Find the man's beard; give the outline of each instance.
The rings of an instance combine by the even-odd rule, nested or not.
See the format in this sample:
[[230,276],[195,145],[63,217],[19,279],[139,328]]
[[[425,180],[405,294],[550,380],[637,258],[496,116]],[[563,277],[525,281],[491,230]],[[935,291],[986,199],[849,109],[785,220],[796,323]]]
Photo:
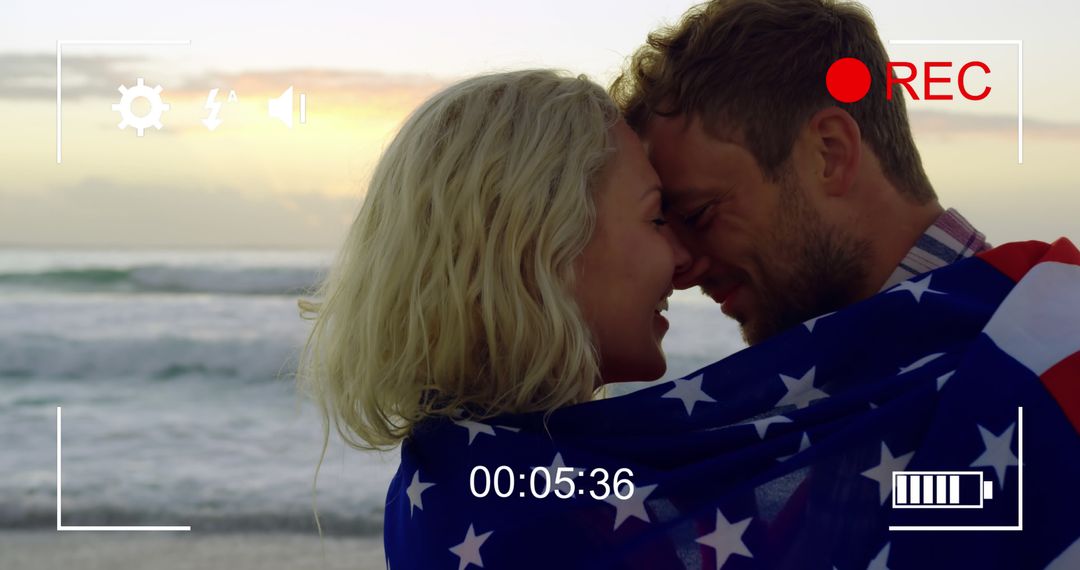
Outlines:
[[814,210],[798,188],[785,186],[782,191],[779,217],[769,246],[758,260],[759,282],[754,283],[759,303],[755,315],[741,323],[744,340],[749,344],[756,344],[814,317],[837,310],[858,300],[867,278],[871,247],[869,241],[857,239],[838,228],[827,225],[818,212]]

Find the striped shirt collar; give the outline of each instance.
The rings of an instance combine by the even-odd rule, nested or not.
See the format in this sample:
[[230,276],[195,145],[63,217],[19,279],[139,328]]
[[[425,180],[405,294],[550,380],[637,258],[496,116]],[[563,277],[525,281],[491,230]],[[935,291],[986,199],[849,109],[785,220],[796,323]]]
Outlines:
[[913,277],[944,266],[986,250],[992,247],[986,242],[984,234],[978,231],[963,217],[955,209],[949,208],[925,231],[897,267],[881,289],[883,291]]

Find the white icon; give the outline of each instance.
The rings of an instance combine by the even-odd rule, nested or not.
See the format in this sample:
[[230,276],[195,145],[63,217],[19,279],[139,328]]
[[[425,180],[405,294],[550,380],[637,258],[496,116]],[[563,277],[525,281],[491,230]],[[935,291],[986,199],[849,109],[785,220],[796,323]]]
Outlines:
[[[988,481],[983,471],[892,471],[892,507],[897,509],[906,508],[939,509],[951,508],[982,509],[985,501],[994,499],[995,478],[991,476]],[[1017,519],[1015,525],[988,524],[978,525],[889,525],[889,531],[1023,531],[1024,466],[1023,455],[1023,406],[1017,407],[1016,437],[1017,451],[1013,465],[1017,465]],[[1004,489],[1004,472],[997,472],[998,477]],[[971,465],[982,465],[982,456]],[[987,431],[982,426],[978,426],[981,432]],[[988,445],[984,435],[984,445]]]
[[[209,93],[204,108],[208,109],[211,113],[201,122],[211,131],[213,131],[224,122],[218,116],[223,105],[215,100],[220,89],[212,88]],[[230,90],[227,100],[229,103],[239,101],[235,90]]]
[[[122,118],[118,128],[123,129],[130,126],[137,130],[137,136],[142,137],[145,129],[152,126],[159,130],[163,128],[160,118],[163,112],[171,108],[169,104],[163,102],[160,96],[163,88],[159,85],[153,88],[146,86],[143,78],[137,78],[137,85],[130,88],[120,85],[118,89],[122,96],[120,102],[112,105],[112,110],[119,112]],[[140,97],[146,99],[149,103],[149,111],[143,116],[134,115],[131,106],[134,101]]]
[[203,124],[211,131],[213,131],[223,122],[218,117],[222,104],[215,101],[217,95],[219,90],[216,87],[210,90],[204,107],[210,111],[209,116],[202,120]]
[[[289,86],[279,97],[269,100],[269,116],[278,119],[289,128],[291,129],[293,125],[293,86]],[[298,121],[302,124],[306,124],[306,95],[302,93],[299,96],[299,110],[300,116]]]
[[[982,509],[984,500],[991,500],[993,496],[993,481],[985,481],[983,471],[893,471],[892,475],[893,493],[892,508],[911,508],[934,509],[957,508]],[[968,497],[962,497],[961,490],[962,479],[969,479],[972,485],[977,483],[976,492],[968,493]]]

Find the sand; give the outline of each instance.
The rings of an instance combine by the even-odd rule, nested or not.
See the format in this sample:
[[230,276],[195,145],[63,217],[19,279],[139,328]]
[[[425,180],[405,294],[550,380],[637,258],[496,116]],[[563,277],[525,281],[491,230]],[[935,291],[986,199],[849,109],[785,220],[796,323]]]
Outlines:
[[330,537],[324,539],[325,557],[323,561],[318,535],[292,534],[217,534],[138,532],[74,532],[1,530],[0,535],[0,570],[286,570],[306,569],[317,570],[373,570],[386,568],[381,537],[346,538]]

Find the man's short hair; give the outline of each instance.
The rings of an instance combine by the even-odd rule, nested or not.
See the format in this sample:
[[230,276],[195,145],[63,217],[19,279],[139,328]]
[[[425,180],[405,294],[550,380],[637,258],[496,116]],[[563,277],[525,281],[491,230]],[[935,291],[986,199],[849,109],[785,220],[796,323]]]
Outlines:
[[[678,25],[653,32],[632,58],[629,67],[615,81],[610,90],[632,128],[642,133],[651,116],[697,115],[703,119],[707,133],[722,140],[737,140],[753,154],[766,177],[775,182],[783,180],[796,135],[814,113],[831,105],[844,109],[858,122],[862,138],[878,158],[885,176],[903,194],[922,204],[935,198],[935,193],[925,173],[910,130],[901,85],[895,85],[891,100],[886,99],[887,56],[869,12],[859,4],[826,0],[715,0],[692,8]],[[855,57],[868,66],[872,79],[870,92],[860,101],[847,104],[836,101],[827,90],[825,78],[830,65],[842,57]]]

